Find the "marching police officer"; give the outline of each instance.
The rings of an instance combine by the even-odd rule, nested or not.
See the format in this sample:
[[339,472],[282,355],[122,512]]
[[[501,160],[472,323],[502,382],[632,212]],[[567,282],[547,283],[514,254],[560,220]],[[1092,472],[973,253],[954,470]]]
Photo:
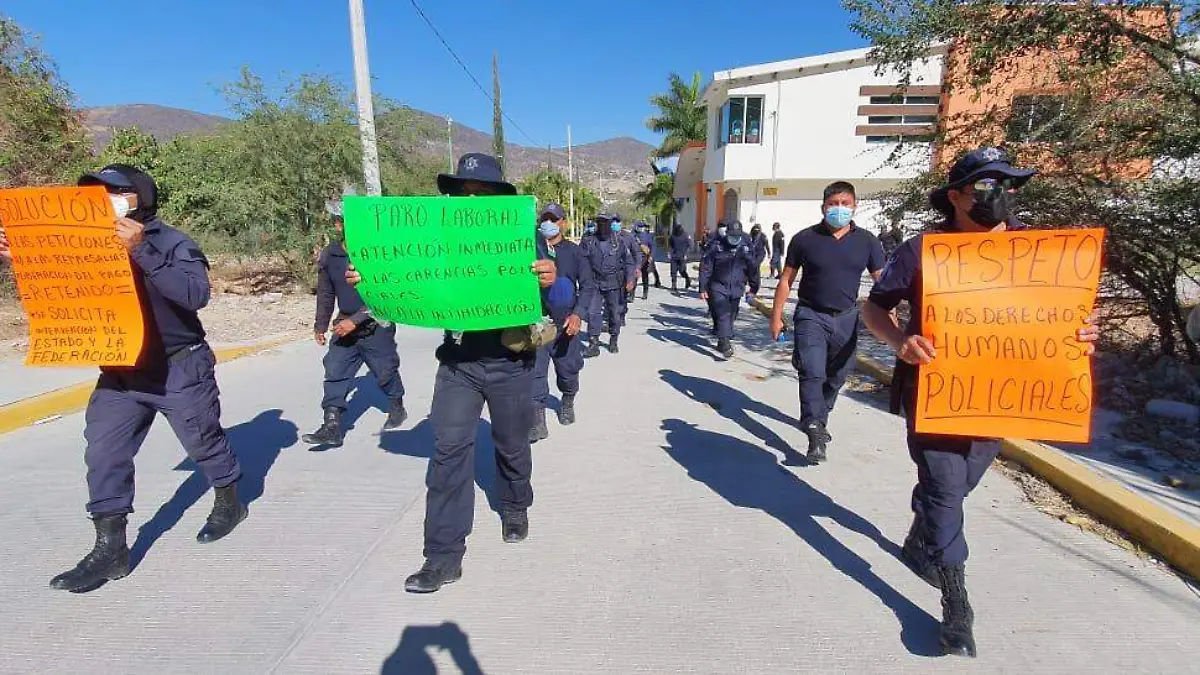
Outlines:
[[782,264],[786,243],[780,222],[773,223],[773,233],[771,242],[772,246],[772,255],[770,265],[770,273],[773,278],[778,279],[782,269]]
[[[702,256],[701,263],[711,249],[724,240],[727,230],[727,225],[725,221],[720,221],[715,229],[714,233],[711,235],[706,231],[703,236],[700,246],[701,256]],[[717,313],[714,303],[713,296],[710,294],[706,297],[704,292],[707,287],[701,282],[699,286],[702,298],[706,300],[711,321],[712,322],[711,333],[714,337],[718,335],[718,326]]]
[[[897,248],[872,290],[863,311],[864,322],[873,333],[897,352],[898,360],[893,385],[893,412],[904,411],[907,418],[907,445],[917,469],[917,483],[911,499],[915,518],[903,546],[903,558],[918,575],[941,590],[943,615],[940,638],[943,653],[976,657],[972,610],[965,586],[965,562],[969,554],[964,531],[963,501],[976,486],[1001,449],[997,439],[920,434],[915,431],[916,384],[920,368],[935,361],[939,350],[921,334],[921,235],[916,236]],[[1012,218],[1012,195],[1034,175],[1035,171],[1013,167],[1007,154],[993,147],[969,152],[951,168],[947,184],[930,193],[931,203],[945,218],[931,230],[940,233],[996,232],[1023,227]],[[1099,333],[1089,318],[1076,335],[1091,354]],[[912,315],[906,330],[899,328],[893,309],[902,301],[909,302]]]
[[595,295],[595,282],[591,266],[586,263],[581,247],[565,239],[561,231],[566,218],[562,205],[551,203],[542,208],[539,217],[539,234],[547,249],[548,256],[555,261],[558,277],[551,292],[562,290],[566,300],[549,302],[551,314],[557,329],[557,336],[554,342],[538,350],[535,367],[533,397],[535,409],[534,425],[530,433],[530,442],[548,439],[545,411],[549,398],[549,369],[551,361],[554,365],[557,386],[562,396],[558,416],[560,424],[570,425],[576,422],[574,403],[579,390],[579,377],[584,365],[582,342],[580,338],[581,320]]
[[760,225],[756,224],[752,226],[750,234],[751,248],[759,265],[764,261],[769,250],[769,242]]
[[687,270],[687,258],[691,248],[692,240],[686,233],[681,225],[675,224],[669,242],[671,283],[673,293],[678,291],[677,282],[678,276],[682,276],[685,282],[685,290],[690,289],[690,280]]
[[325,372],[323,406],[324,422],[317,431],[302,438],[303,442],[315,445],[339,447],[345,439],[342,418],[355,375],[365,363],[390,402],[388,414],[382,432],[398,430],[407,418],[404,402],[405,391],[399,371],[399,358],[395,339],[396,329],[393,324],[376,321],[356,290],[345,281],[345,274],[349,266],[348,254],[343,243],[344,223],[340,215],[334,217],[335,240],[322,250],[318,259],[318,284],[314,333],[316,342],[324,347],[336,301],[339,313],[337,322],[333,326],[334,338],[328,342],[328,350],[323,362]]
[[619,214],[614,214],[614,219],[612,225],[616,236],[621,242],[623,246],[629,250],[634,262],[634,276],[633,281],[625,286],[620,293],[620,324],[622,328],[626,325],[626,319],[629,305],[635,298],[635,291],[637,280],[641,273],[645,256],[632,232],[624,229]]
[[[126,536],[127,515],[133,511],[134,485],[134,458],[159,412],[166,418],[187,453],[214,488],[215,504],[197,538],[203,544],[226,537],[249,513],[236,494],[241,470],[220,423],[219,391],[215,377],[215,355],[206,342],[204,330],[197,312],[209,302],[208,261],[193,240],[162,222],[157,216],[158,190],[152,177],[130,166],[115,164],[80,178],[79,186],[105,186],[116,210],[116,235],[129,251],[142,310],[146,318],[145,344],[136,366],[129,368],[103,368],[85,411],[86,464],[89,499],[87,507],[97,533],[94,548],[74,568],[51,579],[51,587],[79,593],[125,576],[131,571]],[[0,244],[0,256],[7,258],[7,246]]]
[[[431,593],[461,578],[466,539],[472,530],[475,498],[472,471],[476,436],[483,405],[488,405],[495,454],[503,540],[515,544],[527,538],[529,526],[527,511],[534,497],[530,483],[532,464],[529,437],[535,411],[531,397],[536,351],[513,351],[506,343],[507,330],[447,332],[436,356],[440,361],[430,413],[435,439],[435,454],[428,469],[423,567],[405,580],[405,590],[414,593]],[[516,195],[516,187],[505,181],[497,159],[485,154],[472,153],[461,156],[456,174],[438,174],[439,191],[449,196]],[[556,268],[552,260],[539,260],[532,266],[542,289],[549,289],[556,281]],[[354,285],[362,278],[351,267],[346,279]]]
[[[596,281],[597,292],[603,307],[604,318],[610,334],[609,351],[614,354],[619,352],[618,341],[621,328],[622,293],[633,286],[637,267],[631,249],[619,234],[619,221],[609,214],[603,213],[596,217],[597,226],[596,237],[582,250],[586,263],[590,265]],[[599,338],[601,322],[599,307],[593,303],[592,308],[595,312],[588,322],[590,343],[584,357],[591,358],[599,355]]]
[[751,296],[758,292],[760,282],[759,267],[753,252],[745,238],[742,223],[735,221],[719,228],[720,238],[713,241],[706,252],[701,265],[699,283],[702,298],[709,303],[717,327],[718,349],[727,359],[734,354],[731,342],[734,335],[734,327],[748,282]]
[[858,301],[860,284],[865,269],[877,280],[885,262],[882,246],[872,233],[857,226],[853,220],[857,199],[853,184],[839,181],[829,185],[823,195],[823,221],[796,234],[791,240],[775,296],[771,327],[773,338],[778,339],[783,327],[782,314],[796,274],[802,270],[794,319],[793,365],[799,373],[800,386],[801,428],[809,438],[808,459],[813,464],[825,461],[827,444],[832,440],[827,430],[829,415],[854,363],[859,323]]
[[634,232],[635,242],[642,257],[640,270],[642,285],[642,299],[648,299],[649,278],[652,273],[654,277],[654,284],[656,288],[661,288],[661,282],[655,261],[655,239],[647,224],[642,221],[635,221],[634,226]]

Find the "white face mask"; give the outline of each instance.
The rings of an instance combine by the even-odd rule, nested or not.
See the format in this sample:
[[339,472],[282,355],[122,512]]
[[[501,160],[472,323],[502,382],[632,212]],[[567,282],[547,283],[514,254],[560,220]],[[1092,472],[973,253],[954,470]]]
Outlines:
[[127,198],[120,195],[109,195],[115,215],[118,219],[126,217],[131,210]]

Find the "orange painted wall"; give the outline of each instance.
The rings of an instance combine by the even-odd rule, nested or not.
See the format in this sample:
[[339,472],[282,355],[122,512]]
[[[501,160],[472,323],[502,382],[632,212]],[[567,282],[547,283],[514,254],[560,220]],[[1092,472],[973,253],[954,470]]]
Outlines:
[[[1038,166],[1045,173],[1053,173],[1057,161],[1051,158],[1051,148],[1043,144],[1015,144],[1007,142],[1004,124],[1015,96],[1064,93],[1071,90],[1071,84],[1063,82],[1058,75],[1056,63],[1058,59],[1071,59],[1074,52],[1066,48],[1052,53],[1033,53],[1021,56],[1005,67],[996,70],[990,83],[980,90],[962,85],[967,80],[966,56],[961,45],[953,45],[946,58],[945,77],[948,93],[943,94],[939,121],[944,135],[936,150],[934,162],[937,166],[945,168],[966,151],[990,145],[1007,146],[1017,151],[1022,164]],[[1102,166],[1102,172],[1129,177],[1144,175],[1151,169],[1149,162],[1137,161],[1117,167]],[[1140,25],[1162,25],[1162,12],[1149,11]],[[1131,60],[1129,68],[1146,67]],[[1113,78],[1129,77],[1127,71]]]

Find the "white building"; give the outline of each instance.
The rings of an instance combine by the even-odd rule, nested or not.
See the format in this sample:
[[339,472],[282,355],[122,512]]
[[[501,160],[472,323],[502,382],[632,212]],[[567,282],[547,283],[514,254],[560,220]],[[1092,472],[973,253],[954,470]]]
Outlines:
[[[820,221],[822,193],[827,184],[843,179],[856,185],[861,204],[856,223],[878,233],[882,225],[876,217],[880,208],[870,198],[929,167],[932,147],[911,142],[932,135],[940,108],[945,48],[914,66],[910,87],[901,91],[899,75],[892,71],[877,72],[866,48],[716,72],[702,95],[709,119],[707,144],[696,143],[681,154],[676,177],[676,198],[683,201],[679,220],[688,228],[712,230],[721,219],[739,219],[748,228],[757,223],[769,233],[773,222],[780,222],[787,236]],[[900,166],[888,163],[902,135],[909,138]]]

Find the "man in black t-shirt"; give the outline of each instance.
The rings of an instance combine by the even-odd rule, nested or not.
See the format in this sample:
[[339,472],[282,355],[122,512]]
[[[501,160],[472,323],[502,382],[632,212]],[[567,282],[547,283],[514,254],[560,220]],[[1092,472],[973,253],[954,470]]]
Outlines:
[[782,263],[786,245],[786,241],[780,223],[777,222],[773,224],[772,247],[772,253],[770,263],[770,273],[773,278],[778,279],[782,269]]
[[809,438],[808,459],[813,464],[826,460],[826,446],[832,439],[827,430],[828,418],[854,361],[859,323],[857,300],[863,270],[869,271],[876,280],[884,265],[882,245],[873,234],[855,225],[853,217],[857,202],[854,186],[846,182],[835,182],[824,190],[822,211],[824,215],[822,222],[796,234],[790,242],[774,300],[771,328],[773,337],[777,340],[783,328],[782,314],[797,273],[803,271],[798,288],[798,301],[794,317],[794,347],[792,361],[800,380],[801,428]]

